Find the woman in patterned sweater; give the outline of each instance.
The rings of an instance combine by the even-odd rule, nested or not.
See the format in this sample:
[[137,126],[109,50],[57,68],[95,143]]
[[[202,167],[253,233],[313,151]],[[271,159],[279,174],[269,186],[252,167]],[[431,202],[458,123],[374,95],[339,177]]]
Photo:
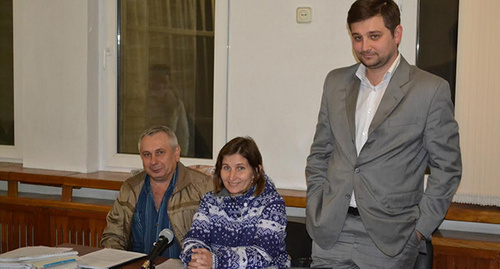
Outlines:
[[221,150],[216,161],[214,180],[215,190],[206,194],[201,201],[199,208],[194,217],[192,226],[183,243],[182,262],[190,268],[285,268],[291,266],[285,248],[285,229],[287,222],[284,200],[277,192],[274,185],[264,172],[262,165],[262,158],[258,148],[254,141],[248,137],[237,137],[230,141]]

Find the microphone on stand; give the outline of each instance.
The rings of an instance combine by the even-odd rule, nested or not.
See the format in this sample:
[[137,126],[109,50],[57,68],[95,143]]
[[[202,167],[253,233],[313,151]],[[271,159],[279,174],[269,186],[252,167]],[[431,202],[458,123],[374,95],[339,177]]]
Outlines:
[[166,228],[167,229],[164,229],[160,232],[158,241],[154,243],[154,247],[149,254],[148,253],[147,259],[143,264],[141,268],[145,269],[152,268],[149,266],[153,265],[157,257],[161,255],[170,245],[173,242],[174,236],[173,232],[170,229]]

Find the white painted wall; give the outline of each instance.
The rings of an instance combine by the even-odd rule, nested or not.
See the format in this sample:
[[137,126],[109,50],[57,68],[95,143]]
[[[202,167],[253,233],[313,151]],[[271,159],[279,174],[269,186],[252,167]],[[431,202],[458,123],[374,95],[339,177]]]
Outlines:
[[[252,136],[256,141],[263,155],[265,170],[275,181],[279,188],[306,189],[304,171],[317,120],[324,79],[329,70],[355,63],[346,22],[347,12],[353,1],[307,0],[255,0],[253,1],[231,1],[229,9],[229,25],[228,112],[228,138],[247,135]],[[409,1],[403,7],[403,40],[400,50],[410,63],[415,63],[416,37],[417,1]],[[312,22],[305,24],[296,23],[296,7],[308,6],[312,8]]]
[[98,164],[95,144],[98,140],[96,128],[97,119],[96,72],[91,70],[96,64],[95,49],[88,41],[95,41],[94,31],[98,29],[96,24],[89,25],[89,19],[93,19],[96,9],[95,1],[70,1],[60,0],[30,1],[14,1],[15,49],[14,53],[16,94],[21,94],[21,102],[14,110],[22,115],[21,120],[16,117],[15,125],[22,125],[22,133],[15,136],[22,141],[22,161],[25,167],[41,168],[84,172],[97,169]]

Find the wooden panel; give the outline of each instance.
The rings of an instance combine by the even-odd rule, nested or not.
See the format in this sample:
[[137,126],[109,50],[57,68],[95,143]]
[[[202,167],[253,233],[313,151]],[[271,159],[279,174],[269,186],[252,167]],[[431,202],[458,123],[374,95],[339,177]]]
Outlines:
[[[74,244],[97,247],[106,224],[105,217],[111,208],[113,201],[100,199],[72,197],[72,188],[92,188],[114,190],[119,190],[121,185],[130,175],[129,173],[99,171],[92,173],[81,173],[35,169],[24,169],[21,164],[0,163],[0,180],[7,180],[9,184],[9,190],[7,194],[0,195],[0,228],[1,246],[0,253],[25,245],[43,245],[54,246],[62,244]],[[476,233],[451,231],[439,231],[434,234],[433,242],[434,248],[434,268],[445,269],[456,269],[465,268],[470,269],[491,268],[500,269],[500,236]],[[445,219],[500,224],[500,208],[458,204],[452,203]],[[60,195],[47,195],[18,193],[17,182],[63,187]],[[287,206],[306,208],[306,191],[279,189],[278,191],[283,197]]]
[[35,184],[39,184],[55,186],[63,186],[64,181],[67,177],[76,173],[76,172],[59,171],[55,170],[33,169],[24,169],[21,171],[14,171],[9,174],[9,180],[16,180],[21,181],[25,183]]
[[56,246],[65,243],[75,244],[88,246],[99,247],[99,243],[102,236],[103,231],[106,226],[106,213],[63,209],[52,208],[49,210],[50,214],[50,222],[51,246]]
[[482,259],[469,257],[462,257],[454,255],[438,255],[434,257],[433,268],[440,269],[499,269],[500,267],[499,262],[486,259]]
[[8,178],[9,173],[14,170],[18,170],[18,169],[22,168],[22,164],[17,163],[1,162],[0,163],[0,179],[5,180],[9,179]]
[[64,202],[71,202],[72,200],[72,195],[73,187],[65,185],[63,185],[62,188],[61,200]]
[[[84,211],[71,208],[72,203],[66,203],[66,207],[59,208],[47,206],[46,200],[24,199],[25,204],[19,203],[20,198],[3,200],[0,204],[0,222],[1,236],[0,254],[20,247],[37,245],[56,246],[63,243],[69,243],[89,246],[98,247],[101,239],[103,230],[106,226],[106,215],[111,207],[107,206],[96,207],[98,210],[90,210]],[[87,209],[97,209],[93,205],[89,207],[79,206]],[[48,205],[59,205],[57,204],[48,203]]]
[[119,190],[123,182],[131,176],[131,173],[120,172],[100,171],[89,173],[83,173],[75,174],[71,175],[71,181],[67,183],[75,186],[80,186],[82,187],[93,188],[111,190]]
[[306,191],[295,190],[279,189],[278,188],[278,193],[284,198],[286,206],[293,207],[300,207],[305,208],[306,206]]
[[439,230],[433,235],[434,254],[433,267],[441,269],[458,269],[462,268],[471,269],[493,268],[500,269],[500,235],[475,233],[469,232]]
[[478,257],[488,259],[500,259],[500,235],[469,232],[446,230],[438,230],[433,235],[433,244],[435,248],[434,251],[439,253],[440,252],[447,254],[451,254],[460,252]]
[[[37,184],[49,186],[76,188],[81,188],[79,187],[112,190],[119,190],[122,184],[130,175],[130,173],[118,172],[99,171],[90,173],[81,173],[69,171],[50,170],[42,169],[23,168],[22,164],[6,163],[0,162],[0,180],[5,180],[9,181],[9,196],[16,196],[17,188],[14,189],[14,183],[16,187],[19,182],[29,184]],[[65,200],[69,198],[64,195]],[[68,189],[64,191],[68,194]]]
[[[96,203],[89,198],[85,199],[76,199],[72,202],[64,202],[56,200],[51,200],[37,199],[29,198],[33,195],[28,195],[28,197],[8,198],[10,197],[0,196],[0,203],[3,203],[17,205],[22,205],[38,207],[62,208],[78,210],[91,211],[106,213],[110,211],[113,201],[109,200],[97,200],[101,203]],[[76,200],[80,201],[77,203],[74,201]]]
[[8,184],[8,196],[11,197],[17,197],[18,195],[18,182],[16,181],[9,181]]
[[500,207],[490,206],[481,206],[466,204],[452,203],[447,213],[446,218],[448,220],[466,221],[473,222],[489,223],[500,224]]
[[0,253],[12,250],[20,247],[38,245],[42,245],[47,243],[48,236],[45,235],[48,228],[48,219],[44,220],[41,216],[44,215],[43,209],[35,207],[0,203],[0,208],[1,248]]
[[[130,173],[120,172],[100,171],[89,173],[82,173],[52,170],[23,168],[21,164],[0,162],[0,180],[9,180],[9,195],[15,197],[17,192],[17,182],[65,187],[61,200],[66,201],[70,201],[75,198],[68,197],[71,193],[71,188],[91,188],[111,190],[119,190],[122,184],[130,175]],[[446,217],[447,220],[468,221],[475,222],[500,224],[500,207],[488,206],[481,206],[452,203]],[[278,189],[278,191],[283,197],[287,206],[305,208],[306,206],[306,190],[298,190]]]

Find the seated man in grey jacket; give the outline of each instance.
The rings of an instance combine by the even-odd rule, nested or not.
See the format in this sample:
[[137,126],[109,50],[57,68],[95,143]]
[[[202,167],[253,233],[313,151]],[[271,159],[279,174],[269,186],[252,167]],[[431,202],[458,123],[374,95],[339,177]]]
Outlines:
[[175,238],[174,243],[163,253],[164,257],[178,258],[180,253],[180,247],[185,235],[190,229],[193,217],[204,194],[213,189],[212,181],[208,175],[185,167],[180,161],[180,149],[174,132],[166,126],[154,126],[142,134],[139,140],[139,149],[144,171],[126,180],[123,184],[113,207],[107,216],[107,226],[104,230],[101,245],[105,247],[128,250],[145,253],[149,253],[153,247],[153,243],[157,241],[159,233],[166,228],[170,229],[174,232]]

